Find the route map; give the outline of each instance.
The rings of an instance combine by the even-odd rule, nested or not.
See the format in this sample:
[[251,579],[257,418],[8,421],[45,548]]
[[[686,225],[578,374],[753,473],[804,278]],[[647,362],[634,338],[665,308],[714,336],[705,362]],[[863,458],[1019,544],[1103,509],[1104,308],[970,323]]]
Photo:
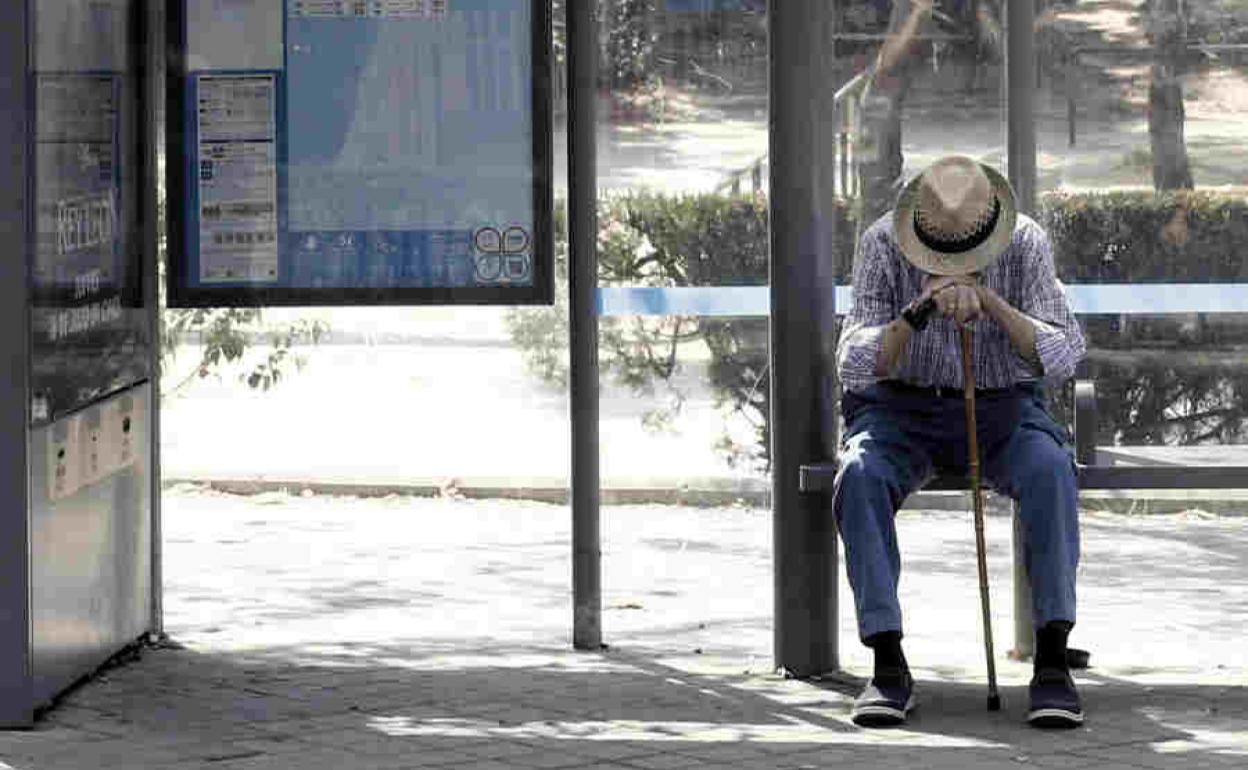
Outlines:
[[281,15],[261,0],[186,0],[187,122],[185,135],[187,284],[191,288],[361,289],[531,287],[539,202],[535,184],[533,0],[285,0]]

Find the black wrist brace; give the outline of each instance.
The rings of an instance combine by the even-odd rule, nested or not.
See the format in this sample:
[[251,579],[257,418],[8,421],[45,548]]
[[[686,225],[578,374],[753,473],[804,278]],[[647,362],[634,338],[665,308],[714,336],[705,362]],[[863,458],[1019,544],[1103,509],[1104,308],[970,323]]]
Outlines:
[[921,331],[925,328],[936,306],[934,298],[930,296],[920,302],[917,298],[905,306],[901,312],[901,316],[916,332]]

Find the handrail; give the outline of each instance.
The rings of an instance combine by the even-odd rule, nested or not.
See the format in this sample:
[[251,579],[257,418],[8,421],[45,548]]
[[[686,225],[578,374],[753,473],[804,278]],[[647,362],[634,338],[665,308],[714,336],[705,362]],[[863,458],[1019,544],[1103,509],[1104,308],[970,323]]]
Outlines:
[[860,72],[848,81],[840,88],[836,92],[833,97],[833,105],[839,107],[852,95],[857,95],[867,87],[873,74],[873,68],[869,68]]

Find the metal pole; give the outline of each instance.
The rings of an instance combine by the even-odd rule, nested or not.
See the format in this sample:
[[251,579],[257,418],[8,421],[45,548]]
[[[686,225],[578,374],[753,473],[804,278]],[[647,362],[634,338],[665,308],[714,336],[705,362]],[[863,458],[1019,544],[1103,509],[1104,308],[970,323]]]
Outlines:
[[1030,580],[1026,568],[1026,555],[1027,543],[1026,528],[1019,514],[1017,503],[1012,506],[1013,523],[1012,532],[1013,579],[1014,646],[1013,657],[1017,660],[1030,659],[1034,653],[1034,635],[1033,606]]
[[830,39],[835,4],[819,0],[787,0],[769,7],[770,157],[770,386],[775,620],[774,639],[776,666],[799,678],[834,670],[839,666],[837,642],[837,547],[834,521],[822,498],[799,493],[799,465],[826,458],[835,446],[834,409],[830,408],[835,397],[835,383],[825,373],[826,347],[835,341],[835,255],[831,248],[835,220],[832,207],[835,172],[835,123],[830,121],[833,78]]
[[573,646],[577,649],[598,649],[602,647],[601,604],[598,333],[595,300],[597,277],[596,237],[597,233],[596,116],[598,40],[594,0],[579,0],[567,4],[567,54],[570,77],[568,117],[569,220],[569,305],[572,539],[573,551]]
[[27,70],[29,17],[28,2],[14,2],[0,30],[0,113],[6,116],[0,123],[0,487],[5,493],[0,499],[0,727],[25,727],[33,723],[33,687],[31,661],[31,602],[28,429],[30,342],[27,260],[30,245],[31,157],[29,150],[31,97]]
[[[1008,0],[1006,19],[1006,47],[1005,51],[1007,130],[1007,176],[1015,191],[1020,210],[1034,216],[1036,209],[1036,143],[1034,89],[1036,62],[1034,40],[1035,0]],[[1030,595],[1022,597],[1026,577],[1019,575],[1025,537],[1015,509],[1015,527],[1014,544],[1016,557],[1015,592],[1015,655],[1029,655],[1033,647]]]
[[161,235],[159,225],[160,198],[163,188],[159,179],[159,160],[164,150],[165,48],[164,24],[165,0],[147,0],[142,9],[144,24],[140,57],[142,65],[140,81],[143,95],[141,110],[142,120],[140,154],[142,189],[142,233],[144,296],[151,332],[149,368],[151,380],[149,414],[150,501],[151,521],[151,609],[150,632],[158,636],[163,635],[163,586],[162,485],[160,440],[161,312],[159,297],[159,244]]
[[1034,214],[1036,201],[1036,144],[1034,90],[1036,66],[1034,38],[1035,0],[1009,0],[1006,19],[1007,33],[1005,62],[1007,90],[1006,98],[1007,118],[1007,164],[1008,178],[1016,193],[1020,209],[1025,213]]

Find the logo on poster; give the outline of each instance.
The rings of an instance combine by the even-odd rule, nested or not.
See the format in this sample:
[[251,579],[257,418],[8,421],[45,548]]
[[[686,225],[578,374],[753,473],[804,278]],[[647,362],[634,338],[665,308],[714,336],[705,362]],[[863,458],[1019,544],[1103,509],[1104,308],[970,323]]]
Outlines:
[[510,226],[502,230],[492,227],[479,228],[473,234],[475,277],[481,284],[496,284],[526,283],[531,280],[532,265],[530,256],[531,236],[525,228],[518,226]]

